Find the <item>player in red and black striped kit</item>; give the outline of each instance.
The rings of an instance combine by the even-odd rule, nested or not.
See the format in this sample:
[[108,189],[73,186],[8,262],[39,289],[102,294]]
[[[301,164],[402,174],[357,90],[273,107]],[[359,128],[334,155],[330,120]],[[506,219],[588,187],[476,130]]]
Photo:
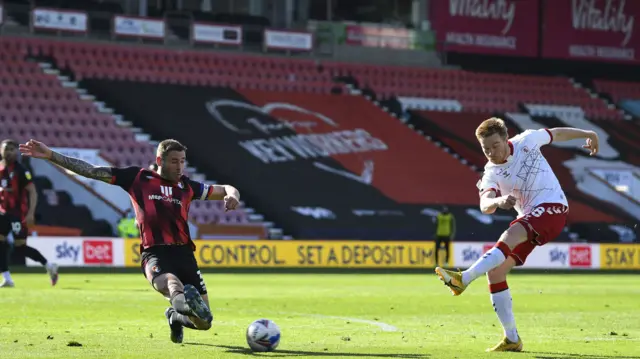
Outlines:
[[5,139],[0,144],[0,153],[2,157],[0,164],[0,272],[2,276],[1,288],[14,287],[14,283],[9,271],[10,254],[9,235],[14,239],[13,258],[16,262],[24,264],[25,256],[40,263],[46,268],[51,280],[52,285],[56,285],[58,278],[57,266],[49,261],[36,249],[27,245],[28,230],[27,226],[35,223],[35,211],[37,204],[37,192],[30,172],[17,161],[18,155],[18,144],[15,140]]
[[206,287],[194,255],[195,246],[191,239],[188,224],[188,213],[191,200],[224,200],[226,210],[233,210],[239,205],[239,193],[234,187],[226,185],[209,185],[194,181],[183,175],[186,158],[186,147],[174,140],[165,140],[158,145],[156,161],[158,168],[157,173],[141,167],[116,168],[112,167],[97,167],[78,159],[68,157],[51,150],[41,142],[31,140],[20,146],[20,150],[24,155],[48,160],[80,175],[119,186],[129,193],[131,198],[141,238],[142,271],[155,289],[169,299],[172,306],[165,311],[171,330],[171,340],[177,344],[183,341],[183,327],[202,330],[207,330],[211,327],[212,315],[210,311]]

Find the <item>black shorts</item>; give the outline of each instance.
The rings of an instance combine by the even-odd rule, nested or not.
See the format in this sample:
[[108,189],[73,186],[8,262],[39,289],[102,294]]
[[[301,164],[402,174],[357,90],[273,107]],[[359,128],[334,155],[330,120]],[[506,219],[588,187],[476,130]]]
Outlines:
[[191,246],[187,245],[161,245],[148,248],[143,251],[141,255],[141,267],[143,274],[146,278],[146,268],[149,268],[153,275],[152,282],[159,275],[169,273],[175,275],[184,285],[189,284],[193,285],[199,292],[202,296],[207,293],[206,286]]
[[22,222],[19,218],[9,215],[0,213],[0,235],[7,237],[10,231],[13,235],[15,239],[21,240],[26,240],[28,236],[28,229],[26,223]]

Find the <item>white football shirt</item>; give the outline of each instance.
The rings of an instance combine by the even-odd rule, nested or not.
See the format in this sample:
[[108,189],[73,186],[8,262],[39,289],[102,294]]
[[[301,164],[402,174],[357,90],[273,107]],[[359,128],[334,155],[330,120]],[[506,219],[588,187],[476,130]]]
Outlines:
[[530,212],[538,205],[544,203],[560,203],[568,207],[567,199],[551,167],[540,151],[541,147],[551,143],[554,139],[548,128],[538,130],[527,130],[513,137],[508,141],[512,153],[504,164],[495,164],[488,162],[485,166],[485,173],[477,185],[481,195],[488,191],[496,191],[499,196],[511,195],[516,198],[515,209],[518,213],[519,218]]

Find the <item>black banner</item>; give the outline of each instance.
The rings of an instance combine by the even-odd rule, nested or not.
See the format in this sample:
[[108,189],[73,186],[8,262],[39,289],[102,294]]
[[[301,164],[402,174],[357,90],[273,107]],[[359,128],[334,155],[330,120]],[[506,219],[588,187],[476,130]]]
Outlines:
[[[95,94],[156,139],[175,138],[188,146],[187,159],[210,178],[236,186],[247,203],[296,238],[392,240],[433,240],[435,232],[435,215],[441,208],[442,199],[452,199],[448,204],[457,221],[457,240],[490,241],[496,239],[514,217],[512,213],[495,216],[482,216],[477,209],[477,191],[474,185],[477,179],[470,170],[464,186],[459,186],[421,156],[421,147],[428,143],[401,123],[388,118],[376,119],[374,115],[381,111],[372,105],[350,108],[345,107],[344,96],[318,95],[321,103],[306,103],[296,94],[275,95],[256,98],[256,92],[245,91],[244,95],[229,89],[92,80],[84,84]],[[380,131],[378,121],[388,121],[390,127]]]

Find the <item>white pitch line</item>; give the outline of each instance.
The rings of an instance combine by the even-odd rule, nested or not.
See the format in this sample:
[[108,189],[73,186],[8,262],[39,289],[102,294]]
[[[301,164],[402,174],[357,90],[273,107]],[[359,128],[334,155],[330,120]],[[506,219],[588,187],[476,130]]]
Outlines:
[[325,315],[319,314],[291,313],[281,313],[283,314],[294,315],[315,317],[319,318],[330,319],[335,319],[366,324],[377,326],[384,331],[389,332],[394,332],[398,331],[398,328],[392,325],[382,322],[362,319],[345,317]]
[[[343,320],[347,321],[354,322],[376,326],[387,332],[397,332],[398,328],[392,325],[383,322],[354,318],[335,316],[326,315],[318,314],[298,313],[294,312],[274,312],[274,314],[296,316],[316,317],[318,318]],[[221,311],[228,311],[228,308],[216,308],[216,310]]]

